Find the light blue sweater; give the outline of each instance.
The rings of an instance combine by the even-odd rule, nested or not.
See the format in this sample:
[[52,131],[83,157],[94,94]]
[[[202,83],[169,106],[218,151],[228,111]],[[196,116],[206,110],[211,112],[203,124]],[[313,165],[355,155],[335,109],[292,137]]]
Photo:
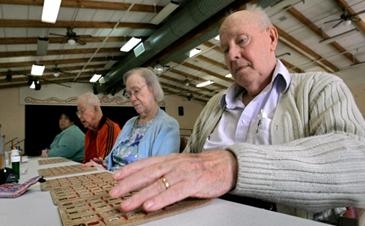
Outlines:
[[[180,144],[180,137],[179,126],[178,122],[174,118],[170,116],[160,108],[157,114],[146,131],[138,146],[138,150],[139,158],[142,159],[153,156],[160,156],[178,152]],[[119,134],[111,152],[107,157],[107,166],[108,170],[112,169],[114,165],[112,158],[112,153],[116,151],[119,146],[119,144],[128,140],[131,133],[138,117],[139,116],[135,116],[127,121],[122,130]]]

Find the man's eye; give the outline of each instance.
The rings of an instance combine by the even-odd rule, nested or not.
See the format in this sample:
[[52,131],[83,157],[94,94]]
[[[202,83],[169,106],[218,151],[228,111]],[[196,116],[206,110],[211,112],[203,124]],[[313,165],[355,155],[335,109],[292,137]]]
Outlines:
[[249,39],[250,38],[246,35],[242,35],[242,37],[241,35],[238,41],[238,43],[242,46],[246,45],[248,43]]

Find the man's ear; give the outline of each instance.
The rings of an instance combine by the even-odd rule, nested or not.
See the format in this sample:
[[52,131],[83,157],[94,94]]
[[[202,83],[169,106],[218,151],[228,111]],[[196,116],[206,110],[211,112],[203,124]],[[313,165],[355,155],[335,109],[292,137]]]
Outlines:
[[269,29],[269,36],[271,40],[271,50],[275,52],[277,47],[278,41],[278,32],[275,26],[271,26],[267,29]]

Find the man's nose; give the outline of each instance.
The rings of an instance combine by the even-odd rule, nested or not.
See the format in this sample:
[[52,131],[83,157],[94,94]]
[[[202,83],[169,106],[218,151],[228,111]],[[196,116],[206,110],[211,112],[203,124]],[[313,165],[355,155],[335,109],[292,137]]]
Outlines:
[[236,46],[231,46],[233,47],[230,47],[228,52],[227,52],[226,56],[229,61],[234,61],[238,59],[239,59],[241,53],[241,49]]

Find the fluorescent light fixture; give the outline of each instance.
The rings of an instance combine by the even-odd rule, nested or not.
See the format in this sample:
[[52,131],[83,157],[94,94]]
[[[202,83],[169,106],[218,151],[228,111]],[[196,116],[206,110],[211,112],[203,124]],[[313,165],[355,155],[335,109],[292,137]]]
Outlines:
[[349,30],[345,32],[335,35],[331,37],[327,38],[324,39],[319,41],[319,43],[326,44],[336,41],[339,39],[344,38],[344,37],[349,35],[356,31],[358,31],[358,29],[356,28]]
[[51,23],[55,23],[57,18],[61,3],[61,0],[44,0],[44,2],[42,12],[42,16],[41,20],[42,22]]
[[232,78],[232,74],[230,73],[229,73],[225,75],[225,77],[230,78]]
[[32,82],[29,88],[34,89],[35,89],[35,81],[32,81]]
[[199,87],[197,88],[202,87],[203,87],[213,84],[214,82],[210,80],[208,80],[203,82],[202,82],[196,85],[196,87]]
[[140,42],[141,42],[142,39],[133,37],[127,41],[120,49],[120,51],[124,52],[128,52],[133,48]]
[[168,16],[180,5],[176,4],[178,3],[170,2],[154,17],[152,19],[150,22],[151,23],[157,25],[159,24]]
[[45,67],[46,66],[42,65],[33,64],[31,70],[31,75],[36,76],[42,76],[44,71]]
[[189,56],[190,58],[200,53],[201,51],[201,49],[197,48],[195,48],[189,51]]
[[94,74],[90,80],[89,81],[90,83],[94,83],[98,81],[101,77],[103,75],[99,74]]

